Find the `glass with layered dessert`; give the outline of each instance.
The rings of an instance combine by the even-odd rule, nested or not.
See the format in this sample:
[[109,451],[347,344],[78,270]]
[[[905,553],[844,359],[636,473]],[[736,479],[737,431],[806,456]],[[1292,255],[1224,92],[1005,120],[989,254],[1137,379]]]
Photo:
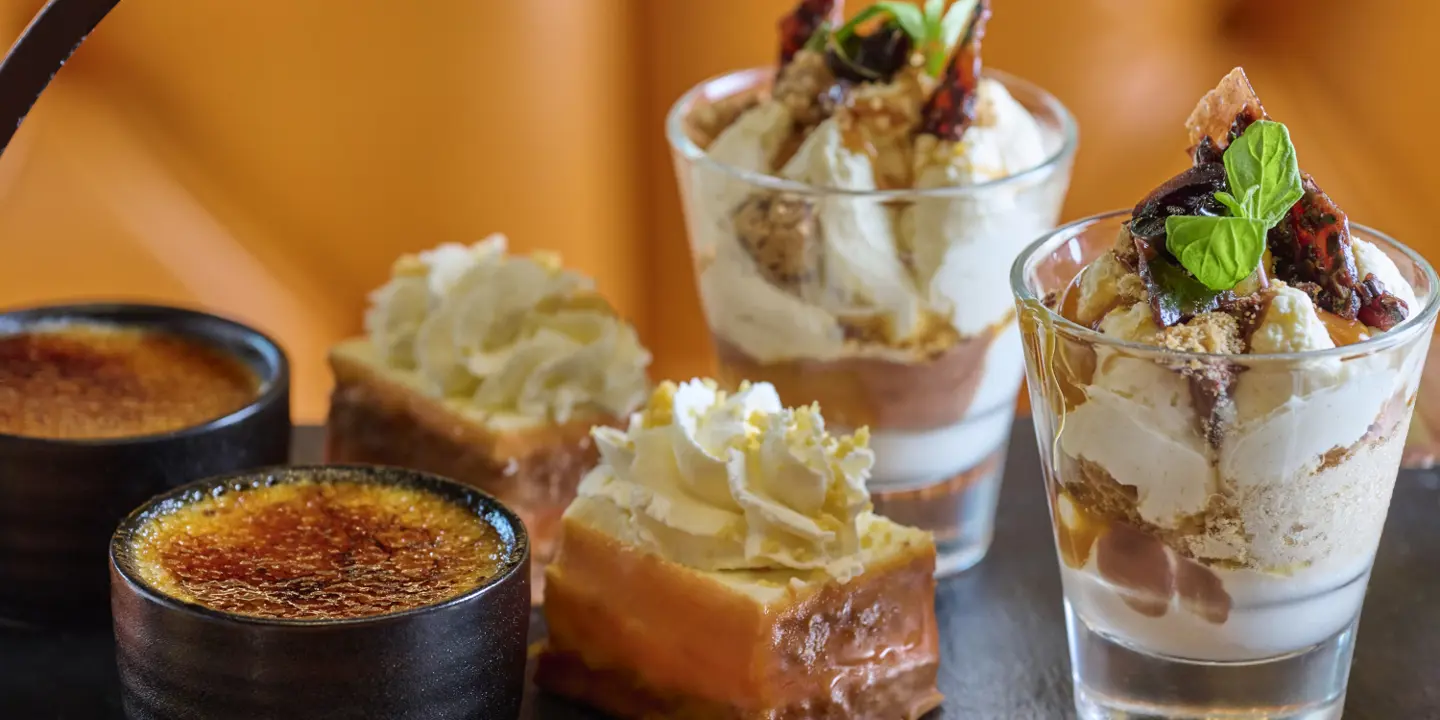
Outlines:
[[934,532],[940,552],[938,573],[955,572],[977,563],[989,548],[999,484],[1023,365],[1012,299],[1004,283],[1005,271],[1026,242],[1053,227],[1066,189],[1075,141],[1074,124],[1064,107],[1038,87],[1006,74],[980,70],[980,40],[990,13],[987,2],[889,4],[842,23],[839,3],[807,0],[781,21],[780,67],[738,71],[696,86],[673,106],[668,124],[703,308],[717,350],[719,379],[733,389],[743,378],[772,383],[787,406],[820,402],[832,424],[846,431],[868,426],[876,458],[870,488],[878,512]]
[[1012,274],[1026,350],[1031,394],[1061,564],[1077,705],[1081,718],[1339,718],[1361,606],[1400,462],[1436,311],[1436,275],[1424,259],[1375,230],[1350,224],[1342,210],[1299,165],[1285,125],[1271,120],[1238,68],[1203,98],[1188,122],[1191,166],[1127,210],[1080,221],[1039,240],[1017,261]]

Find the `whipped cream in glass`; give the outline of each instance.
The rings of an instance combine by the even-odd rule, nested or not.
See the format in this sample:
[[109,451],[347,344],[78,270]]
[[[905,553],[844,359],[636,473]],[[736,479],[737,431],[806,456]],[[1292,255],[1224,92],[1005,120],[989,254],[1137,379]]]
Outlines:
[[[704,83],[679,100],[668,121],[703,308],[717,349],[720,382],[729,388],[746,379],[772,383],[785,404],[821,403],[832,426],[870,429],[875,461],[871,490],[882,513],[936,533],[941,574],[965,569],[982,558],[989,546],[995,501],[1024,362],[1005,272],[1025,244],[1054,225],[1067,184],[1076,133],[1072,119],[1055,99],[1024,81],[993,70],[977,75],[979,42],[990,7],[981,2],[943,63],[911,51],[895,25],[887,23],[835,41],[869,47],[845,60],[822,38],[783,57],[781,68],[739,71]],[[805,46],[804,39],[784,38],[787,49]],[[879,46],[899,50],[877,56]]]

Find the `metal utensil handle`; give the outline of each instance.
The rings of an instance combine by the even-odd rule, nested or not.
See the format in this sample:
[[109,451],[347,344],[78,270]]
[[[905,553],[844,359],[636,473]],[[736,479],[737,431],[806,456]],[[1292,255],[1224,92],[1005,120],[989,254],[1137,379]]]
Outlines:
[[34,104],[55,75],[89,34],[120,0],[49,0],[12,46],[0,66],[0,154],[5,149]]

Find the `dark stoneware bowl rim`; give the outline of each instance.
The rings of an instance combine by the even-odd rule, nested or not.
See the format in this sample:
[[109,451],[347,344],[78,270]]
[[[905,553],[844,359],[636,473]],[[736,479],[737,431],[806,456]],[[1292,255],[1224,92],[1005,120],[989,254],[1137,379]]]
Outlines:
[[[464,603],[483,602],[485,596],[519,576],[530,554],[528,531],[517,514],[492,496],[478,489],[438,475],[401,467],[367,464],[314,464],[276,466],[243,471],[202,479],[174,488],[152,498],[126,516],[112,536],[108,553],[109,563],[117,576],[138,596],[169,611],[184,613],[222,623],[260,628],[268,627],[298,630],[386,625],[445,610]],[[414,487],[435,492],[451,502],[462,501],[503,536],[510,535],[510,552],[501,571],[473,588],[447,600],[402,611],[352,618],[330,619],[284,619],[241,615],[217,610],[169,596],[150,586],[120,559],[133,533],[152,517],[166,511],[165,504],[184,504],[186,495],[198,491],[207,493],[222,486],[250,485],[279,476],[284,477],[277,484],[304,479],[306,475],[331,472],[355,474],[361,482]],[[498,527],[495,515],[503,519],[506,528]]]
[[31,306],[0,310],[0,337],[24,331],[25,326],[48,321],[71,319],[110,323],[118,326],[153,327],[200,340],[233,355],[230,349],[217,342],[222,339],[217,333],[196,332],[194,328],[179,332],[162,325],[165,317],[189,319],[209,328],[224,328],[242,338],[265,360],[263,371],[259,373],[260,387],[254,398],[244,406],[226,415],[198,424],[167,432],[111,438],[50,438],[0,433],[0,440],[63,447],[111,447],[187,438],[241,423],[285,397],[289,393],[290,369],[288,357],[279,343],[265,333],[238,321],[202,310],[157,304],[120,302],[87,302]]

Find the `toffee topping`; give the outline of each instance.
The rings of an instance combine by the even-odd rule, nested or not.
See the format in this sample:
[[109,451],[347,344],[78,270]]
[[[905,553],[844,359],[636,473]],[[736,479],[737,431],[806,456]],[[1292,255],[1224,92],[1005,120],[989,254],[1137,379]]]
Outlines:
[[222,417],[242,408],[257,396],[259,380],[241,360],[195,340],[158,331],[78,323],[0,337],[0,433],[60,439],[91,439],[132,437],[175,431]]
[[421,490],[358,482],[316,482],[304,481],[215,494],[154,518],[136,534],[133,557],[143,579],[164,593],[223,612],[276,619],[345,619],[402,611],[441,602],[473,589],[498,572],[506,550],[496,530],[471,510],[436,495]]

